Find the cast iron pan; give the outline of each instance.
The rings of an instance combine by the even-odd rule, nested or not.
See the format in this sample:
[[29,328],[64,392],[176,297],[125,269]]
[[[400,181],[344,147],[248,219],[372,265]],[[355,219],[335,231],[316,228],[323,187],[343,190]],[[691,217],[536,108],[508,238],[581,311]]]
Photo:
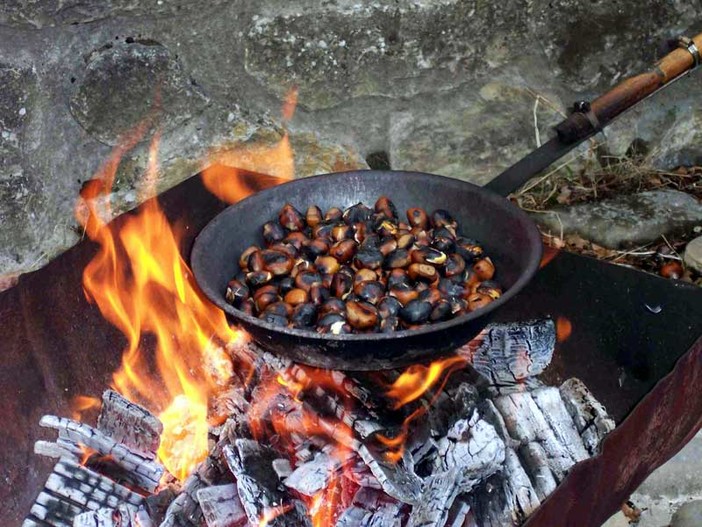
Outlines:
[[[235,321],[248,331],[263,348],[302,363],[325,368],[348,370],[373,370],[399,367],[435,358],[471,339],[491,320],[496,310],[522,289],[538,268],[542,250],[539,232],[528,216],[503,198],[582,142],[595,134],[625,111],[698,66],[697,49],[702,49],[702,33],[681,46],[677,45],[647,72],[625,80],[610,91],[590,103],[577,103],[574,112],[556,127],[557,135],[498,176],[484,188],[460,181],[423,173],[382,171],[363,171],[323,175],[287,183],[256,194],[226,209],[207,226],[196,240],[192,254],[192,267],[197,281],[206,295]],[[370,206],[382,195],[387,195],[402,211],[418,205],[430,212],[438,208],[448,209],[459,221],[464,235],[480,240],[495,263],[497,279],[506,290],[502,297],[480,310],[459,318],[413,331],[402,331],[397,333],[332,336],[275,327],[239,312],[225,302],[224,294],[228,280],[238,272],[238,255],[253,243],[262,244],[260,225],[277,217],[277,211],[287,202],[304,211],[312,203],[324,209],[334,206],[346,207],[361,201]]]
[[[262,348],[301,363],[328,369],[351,370],[373,370],[395,368],[437,358],[472,339],[492,318],[496,310],[522,289],[538,269],[542,252],[541,238],[535,225],[527,215],[500,195],[466,182],[424,173],[389,171],[356,171],[322,175],[294,181],[265,190],[228,207],[207,225],[196,239],[191,256],[191,265],[198,284],[209,299],[226,312],[231,319],[247,331]],[[463,235],[480,241],[497,268],[495,278],[506,291],[500,298],[479,311],[448,321],[410,331],[406,330],[388,334],[332,335],[277,327],[240,312],[227,303],[224,296],[228,281],[239,272],[238,257],[251,244],[262,246],[261,224],[276,218],[279,209],[287,202],[304,211],[312,203],[324,210],[336,206],[344,208],[362,201],[371,207],[382,194],[388,196],[402,212],[411,207],[419,206],[430,212],[439,208],[447,209],[458,221]]]

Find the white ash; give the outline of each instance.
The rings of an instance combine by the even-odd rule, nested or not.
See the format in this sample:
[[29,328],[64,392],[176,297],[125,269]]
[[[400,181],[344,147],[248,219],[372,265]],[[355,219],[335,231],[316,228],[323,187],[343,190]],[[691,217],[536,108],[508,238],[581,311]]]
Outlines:
[[244,527],[248,525],[248,519],[239,498],[236,484],[231,484],[214,486],[203,488],[197,491],[197,498],[203,513],[203,517],[208,527]]

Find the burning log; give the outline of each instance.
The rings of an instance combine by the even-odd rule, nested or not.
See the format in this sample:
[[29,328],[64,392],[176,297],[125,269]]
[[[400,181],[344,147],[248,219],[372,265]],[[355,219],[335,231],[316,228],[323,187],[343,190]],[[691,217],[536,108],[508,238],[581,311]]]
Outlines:
[[62,459],[55,466],[24,522],[22,527],[71,527],[75,516],[85,512],[108,508],[115,508],[121,505],[136,511],[143,502],[143,498],[138,494],[87,468],[67,459]]
[[411,512],[407,527],[441,527],[445,525],[451,508],[456,498],[461,492],[462,482],[464,478],[459,468],[453,468],[447,471],[435,474],[425,479],[422,489],[421,498]]
[[129,449],[126,445],[119,443],[93,427],[70,419],[47,415],[40,420],[40,426],[56,429],[59,433],[59,438],[65,439],[93,450],[104,456],[109,456],[111,461],[126,471],[132,483],[148,491],[152,492],[157,487],[165,469],[157,462]]
[[[510,436],[522,445],[537,441],[543,448],[546,454],[548,466],[553,473],[557,481],[561,481],[575,461],[566,448],[559,441],[529,392],[521,392],[498,397],[494,401],[495,405],[502,415]],[[571,419],[570,426],[574,426]]]
[[238,495],[236,484],[228,484],[204,488],[197,491],[197,498],[201,507],[205,521],[208,527],[244,527],[248,524],[248,520]]
[[570,378],[560,386],[559,391],[567,410],[574,422],[585,446],[590,455],[594,455],[599,451],[599,447],[605,436],[615,428],[615,423],[608,415],[603,405],[596,400],[583,382],[576,378]]
[[496,432],[493,426],[480,418],[477,411],[473,411],[469,419],[459,419],[451,428],[446,436],[437,442],[437,456],[435,460],[435,472],[445,472],[453,468],[459,471],[461,488],[465,491],[481,480],[486,478],[500,469],[505,458],[505,445]]
[[114,509],[110,508],[105,508],[80,514],[75,517],[73,523],[73,527],[154,527],[148,514],[143,509],[135,510],[124,505],[121,505]]
[[417,504],[421,496],[422,481],[413,471],[413,462],[407,451],[396,463],[388,461],[383,452],[378,452],[374,445],[364,444],[358,449],[358,453],[380,485],[385,493],[401,502],[409,504]]
[[226,445],[223,450],[227,465],[236,478],[238,494],[247,517],[252,524],[259,525],[262,520],[268,520],[263,524],[272,527],[312,527],[302,502],[293,499],[282,490],[283,486],[272,467],[273,461],[280,456],[270,448],[263,446],[252,440],[244,439],[237,439],[234,445]]
[[313,496],[323,489],[327,487],[331,477],[335,473],[342,467],[342,462],[323,452],[319,452],[308,462],[301,465],[292,472],[285,480],[285,486],[295,490],[301,494],[308,496]]
[[155,459],[160,442],[160,436],[163,431],[163,425],[153,414],[143,407],[129,401],[113,390],[106,390],[102,396],[102,406],[97,425],[97,429],[117,442],[148,459]]
[[505,463],[502,471],[492,476],[475,488],[470,500],[475,517],[475,525],[482,527],[497,527],[518,526],[539,506],[540,502],[532,485],[529,477],[523,468],[516,453],[509,447],[505,452]]
[[402,509],[400,504],[392,500],[380,491],[371,488],[361,487],[356,493],[352,501],[352,506],[346,509],[340,516],[335,525],[337,527],[356,527],[360,525],[370,527],[400,527],[403,517]]
[[544,319],[529,322],[490,324],[477,337],[459,350],[459,354],[465,357],[480,374],[500,393],[508,391],[516,385],[528,382],[541,372],[550,364],[556,341],[555,325],[552,320]]

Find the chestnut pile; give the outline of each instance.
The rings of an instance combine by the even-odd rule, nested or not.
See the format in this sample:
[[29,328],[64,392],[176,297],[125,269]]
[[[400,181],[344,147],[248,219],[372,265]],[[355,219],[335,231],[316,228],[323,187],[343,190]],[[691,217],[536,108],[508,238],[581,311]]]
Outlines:
[[264,223],[262,232],[265,248],[250,246],[239,257],[240,274],[229,282],[226,293],[227,301],[241,311],[275,325],[333,334],[389,332],[401,329],[415,329],[429,323],[444,321],[481,308],[498,298],[503,291],[492,279],[496,269],[478,242],[461,236],[457,221],[445,210],[436,210],[430,215],[421,208],[409,208],[405,222],[399,217],[395,205],[386,197],[380,197],[372,209],[360,203],[346,209],[332,208],[323,214],[319,207],[311,205],[304,215],[288,203],[280,210],[277,220]]

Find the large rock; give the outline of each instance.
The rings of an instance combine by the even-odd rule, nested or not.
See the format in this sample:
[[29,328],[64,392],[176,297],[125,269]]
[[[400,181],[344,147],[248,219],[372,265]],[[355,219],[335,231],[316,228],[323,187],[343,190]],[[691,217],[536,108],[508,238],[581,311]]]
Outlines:
[[165,47],[154,41],[130,41],[122,45],[109,44],[91,53],[76,92],[70,103],[71,112],[83,128],[91,135],[106,144],[116,145],[124,135],[143,123],[151,129],[170,130],[201,112],[207,102],[205,97],[196,89],[183,72],[178,62]]
[[702,204],[693,196],[674,190],[660,190],[639,193],[591,203],[556,208],[533,216],[546,229],[556,234],[565,233],[573,233],[608,248],[620,248],[646,244],[654,241],[665,235],[691,231],[694,227],[702,225]]
[[683,257],[685,264],[700,273],[702,273],[702,235],[688,242]]
[[671,527],[699,527],[702,523],[702,500],[696,500],[684,504],[677,510],[672,519]]

